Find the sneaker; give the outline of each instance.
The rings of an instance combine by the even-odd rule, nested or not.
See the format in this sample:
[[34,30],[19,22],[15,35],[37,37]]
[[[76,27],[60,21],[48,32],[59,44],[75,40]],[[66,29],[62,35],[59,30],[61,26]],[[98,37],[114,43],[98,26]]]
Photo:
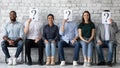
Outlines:
[[91,63],[89,62],[87,62],[87,66],[90,67],[91,65]]
[[61,61],[61,64],[59,65],[64,66],[65,65],[65,61]]
[[73,66],[77,66],[78,65],[77,61],[73,61]]
[[17,64],[16,60],[18,59],[14,57],[13,60],[13,65],[16,65]]
[[83,66],[86,67],[87,66],[87,62],[84,62]]
[[8,58],[8,65],[12,65],[12,63],[13,63],[11,58]]

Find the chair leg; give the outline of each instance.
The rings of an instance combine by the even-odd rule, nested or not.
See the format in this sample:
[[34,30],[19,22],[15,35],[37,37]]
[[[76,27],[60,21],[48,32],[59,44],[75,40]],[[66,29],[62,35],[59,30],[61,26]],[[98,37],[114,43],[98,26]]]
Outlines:
[[114,62],[116,65],[116,48],[115,46],[114,55]]
[[26,50],[25,53],[25,63],[27,63],[26,54]]
[[6,65],[8,62],[7,61],[7,57],[5,57],[5,61]]
[[58,62],[57,62],[59,65],[60,61],[60,57],[58,53]]
[[24,54],[22,50],[21,57],[21,62],[24,63],[24,58],[23,60],[24,55],[22,54]]

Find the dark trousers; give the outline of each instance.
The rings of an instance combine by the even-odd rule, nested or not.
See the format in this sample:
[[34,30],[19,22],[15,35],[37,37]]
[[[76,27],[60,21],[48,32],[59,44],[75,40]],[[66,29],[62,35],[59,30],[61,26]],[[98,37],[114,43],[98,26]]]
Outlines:
[[35,44],[35,40],[30,39],[26,39],[25,43],[25,47],[26,51],[25,49],[26,53],[26,54],[28,58],[28,62],[32,62],[31,55],[31,48],[34,47],[38,47],[38,54],[39,52],[38,62],[42,62],[43,60],[43,47],[44,43],[43,45],[43,40],[41,40],[36,43]]
[[7,58],[11,58],[10,57],[9,51],[7,47],[17,47],[17,49],[14,57],[18,58],[20,54],[23,49],[23,41],[21,40],[17,42],[16,42],[14,46],[10,45],[9,44],[7,41],[2,41],[1,44],[2,50]]

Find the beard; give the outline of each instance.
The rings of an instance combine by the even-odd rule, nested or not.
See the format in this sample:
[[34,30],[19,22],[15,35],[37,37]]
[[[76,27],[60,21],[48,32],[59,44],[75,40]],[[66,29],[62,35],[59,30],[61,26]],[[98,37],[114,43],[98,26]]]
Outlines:
[[15,19],[9,19],[14,22],[17,20]]

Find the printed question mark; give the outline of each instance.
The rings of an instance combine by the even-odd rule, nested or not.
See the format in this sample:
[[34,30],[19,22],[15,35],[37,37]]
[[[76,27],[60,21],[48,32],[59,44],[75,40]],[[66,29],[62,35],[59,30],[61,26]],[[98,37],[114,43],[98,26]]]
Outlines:
[[67,12],[66,10],[67,18],[68,18],[71,13],[69,10]]
[[35,9],[30,12],[33,13],[33,19],[36,19],[34,17],[36,14],[36,10]]
[[104,15],[106,19],[105,22],[107,22],[107,18],[109,17],[109,13],[105,13]]

